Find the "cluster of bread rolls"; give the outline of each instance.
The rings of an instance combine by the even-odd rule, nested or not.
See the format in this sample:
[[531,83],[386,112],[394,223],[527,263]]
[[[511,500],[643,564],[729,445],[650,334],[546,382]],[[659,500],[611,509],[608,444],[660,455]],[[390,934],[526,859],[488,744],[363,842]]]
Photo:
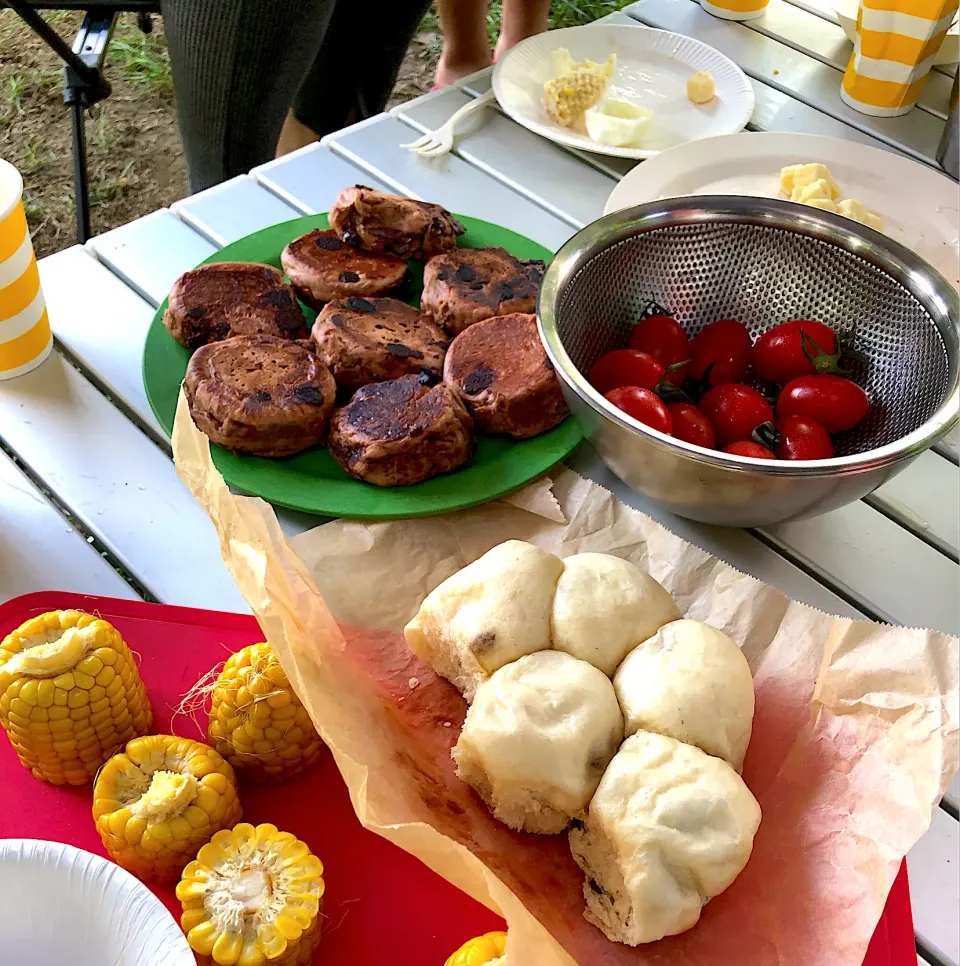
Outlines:
[[564,559],[519,540],[499,545],[437,586],[404,631],[411,650],[457,687],[471,705],[454,751],[459,776],[475,789],[496,818],[515,829],[540,834],[568,833],[573,857],[584,872],[585,916],[613,940],[636,946],[687,930],[698,921],[703,904],[732,884],[749,859],[761,809],[739,774],[752,730],[754,695],[751,671],[737,644],[721,630],[683,618],[672,598],[654,578],[630,562],[611,555],[584,552]]

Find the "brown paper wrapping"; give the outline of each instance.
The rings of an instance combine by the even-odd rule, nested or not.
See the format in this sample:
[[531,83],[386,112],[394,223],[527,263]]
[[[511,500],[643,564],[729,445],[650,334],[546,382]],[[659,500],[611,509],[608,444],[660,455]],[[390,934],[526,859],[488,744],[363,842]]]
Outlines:
[[344,670],[345,639],[338,624],[397,632],[416,611],[422,598],[446,577],[506,538],[522,538],[563,556],[586,550],[614,553],[642,565],[669,590],[686,616],[711,623],[741,643],[756,678],[757,712],[743,776],[764,810],[751,861],[731,889],[708,904],[698,926],[678,937],[640,947],[611,950],[609,962],[656,966],[775,966],[783,963],[860,966],[902,857],[924,832],[958,764],[958,640],[948,635],[829,616],[797,602],[682,540],[648,517],[618,502],[609,492],[563,467],[510,498],[441,517],[377,523],[335,521],[286,541],[271,507],[259,499],[233,496],[212,464],[206,439],[195,429],[181,395],[173,441],[178,473],[214,521],[225,561],[336,759],[362,824],[410,852],[464,891],[508,919],[510,966],[595,966],[574,960],[478,857],[434,828],[433,817],[397,760],[380,705]]

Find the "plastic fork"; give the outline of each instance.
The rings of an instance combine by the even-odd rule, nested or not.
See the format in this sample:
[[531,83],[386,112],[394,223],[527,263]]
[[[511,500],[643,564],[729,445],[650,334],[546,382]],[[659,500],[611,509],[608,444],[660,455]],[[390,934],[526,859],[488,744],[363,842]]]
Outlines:
[[434,158],[447,154],[453,149],[456,127],[469,115],[495,102],[495,94],[490,90],[459,109],[439,128],[422,136],[413,142],[399,145],[423,157]]

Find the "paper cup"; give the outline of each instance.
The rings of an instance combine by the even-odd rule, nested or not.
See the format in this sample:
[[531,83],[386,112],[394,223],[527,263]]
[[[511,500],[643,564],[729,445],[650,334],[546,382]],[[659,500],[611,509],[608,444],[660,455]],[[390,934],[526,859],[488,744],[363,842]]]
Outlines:
[[904,115],[915,105],[958,8],[958,0],[861,0],[853,52],[842,81],[841,96],[845,103],[862,113],[882,117]]
[[13,378],[29,371],[42,363],[52,350],[52,337],[46,308],[41,289],[37,265],[22,203],[22,178],[14,166],[0,158],[0,380]]
[[699,0],[702,8],[715,16],[725,19],[739,21],[745,21],[754,19],[763,15],[768,5],[768,0]]

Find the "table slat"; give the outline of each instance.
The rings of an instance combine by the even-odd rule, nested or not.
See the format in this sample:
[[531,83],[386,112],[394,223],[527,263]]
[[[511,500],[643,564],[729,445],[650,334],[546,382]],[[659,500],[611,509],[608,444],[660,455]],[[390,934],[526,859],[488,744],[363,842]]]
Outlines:
[[869,503],[957,561],[960,548],[960,488],[958,466],[931,450],[920,456],[906,469],[885,484],[867,499]]
[[530,237],[554,251],[575,232],[573,227],[454,155],[428,161],[399,146],[411,140],[411,129],[397,118],[381,115],[333,135],[324,141],[335,152],[369,171],[400,193],[441,204],[451,210],[498,224]]
[[0,432],[8,445],[50,489],[132,574],[162,602],[245,613],[249,610],[223,565],[215,531],[196,501],[176,477],[172,461],[56,351],[39,368],[14,380],[0,383]]
[[116,274],[155,307],[165,299],[174,280],[184,271],[197,265],[214,252],[217,247],[179,219],[167,209],[162,209],[144,217],[96,237],[87,243],[87,248]]
[[60,343],[117,398],[121,400],[158,439],[165,439],[163,431],[155,419],[145,394],[140,364],[146,332],[156,309],[83,247],[75,246],[40,260],[38,264],[52,328]]
[[44,589],[136,599],[136,593],[100,556],[43,495],[6,454],[0,452],[0,602]]
[[891,623],[927,628],[957,634],[960,629],[956,590],[960,576],[960,567],[942,553],[917,539],[911,532],[860,501],[813,519],[776,525],[760,531],[784,551],[862,603],[865,608]]
[[914,922],[918,938],[940,962],[956,966],[960,960],[960,919],[957,914],[960,903],[960,824],[940,808],[934,812],[930,828],[907,855],[908,874],[911,893]]
[[[853,48],[839,24],[833,24],[816,15],[787,3],[774,1],[769,4],[764,16],[752,21],[744,22],[744,26],[816,59],[840,71],[845,70]],[[938,72],[930,72],[919,101],[919,106],[944,120],[948,113],[951,79]]]
[[822,112],[876,137],[920,159],[935,162],[936,149],[943,129],[943,122],[937,117],[919,109],[898,118],[875,118],[859,113],[843,103],[839,95],[841,75],[838,71],[810,57],[739,24],[713,17],[691,0],[641,0],[626,9],[629,14],[645,24],[692,36],[714,47],[732,59],[751,77],[795,97]]
[[[455,149],[458,156],[578,228],[600,217],[605,203],[616,183],[610,176],[583,164],[579,158],[520,126],[490,107],[473,119],[473,127],[458,135]],[[395,108],[392,114],[409,123],[418,131],[425,132],[438,128],[458,109],[471,101],[469,96],[456,89],[444,89]]]
[[389,187],[366,170],[362,169],[333,153],[327,146],[316,143],[252,169],[250,174],[256,181],[303,214],[312,214],[329,210],[338,193],[342,188],[359,182],[371,187],[390,191]]
[[218,248],[263,228],[299,217],[302,213],[262,186],[249,176],[239,176],[173,204],[170,211],[197,231]]

